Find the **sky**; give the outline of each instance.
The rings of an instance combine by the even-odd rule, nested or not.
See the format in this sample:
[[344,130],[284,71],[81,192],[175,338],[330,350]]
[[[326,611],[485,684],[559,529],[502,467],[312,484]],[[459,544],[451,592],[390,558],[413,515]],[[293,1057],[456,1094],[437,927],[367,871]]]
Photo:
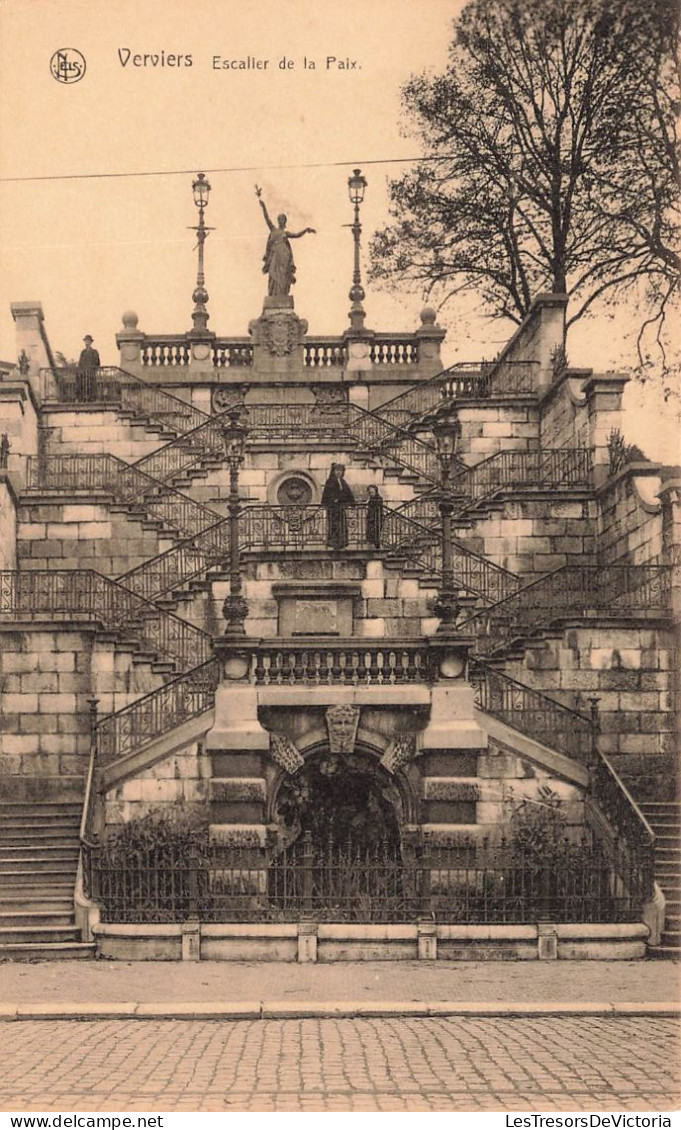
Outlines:
[[[272,216],[286,211],[290,230],[317,229],[295,244],[298,278],[294,293],[297,313],[308,320],[310,333],[339,334],[346,328],[352,268],[351,210],[346,177],[358,165],[369,181],[362,211],[364,271],[368,238],[387,221],[388,180],[407,166],[398,162],[419,155],[418,142],[401,128],[400,86],[414,72],[444,69],[452,23],[463,0],[151,0],[0,0],[0,41],[4,47],[0,102],[4,106],[0,143],[0,236],[3,262],[0,313],[0,359],[12,360],[16,354],[10,301],[40,300],[52,348],[77,357],[84,333],[92,333],[104,363],[117,363],[115,339],[123,311],[135,310],[141,331],[176,334],[190,329],[196,258],[191,182],[196,172],[206,170],[212,187],[206,222],[213,228],[204,247],[211,330],[221,335],[244,335],[261,308],[266,283],[261,268],[267,232],[254,191],[257,183]],[[473,295],[463,303],[447,305],[438,318],[448,331],[443,356],[446,363],[493,357],[512,332],[511,323],[487,320]],[[569,342],[569,362],[599,369],[623,368],[632,362],[631,309],[600,313],[575,331]],[[626,423],[627,438],[658,458],[678,459],[678,435],[669,409],[632,385]],[[418,326],[423,295],[387,293],[367,286],[367,325],[379,331],[408,331]],[[57,83],[50,70],[51,56],[64,46],[78,49],[86,60],[85,76],[76,83]],[[224,67],[223,61],[251,60],[249,68]]]

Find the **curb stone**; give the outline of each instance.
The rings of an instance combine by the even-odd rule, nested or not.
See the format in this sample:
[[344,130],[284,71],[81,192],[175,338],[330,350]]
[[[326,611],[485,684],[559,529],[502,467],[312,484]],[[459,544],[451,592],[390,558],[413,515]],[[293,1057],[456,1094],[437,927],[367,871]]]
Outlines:
[[681,1012],[681,1003],[557,1002],[513,1002],[501,1003],[481,1002],[345,1001],[296,1002],[286,1001],[219,1002],[215,1003],[195,1002],[160,1003],[118,1002],[87,1003],[59,1002],[43,1004],[0,1004],[0,1022],[39,1020],[101,1020],[105,1019],[134,1020],[166,1019],[181,1020],[247,1020],[321,1018],[444,1017],[449,1016],[476,1017],[513,1017],[591,1015],[634,1016],[678,1016]]

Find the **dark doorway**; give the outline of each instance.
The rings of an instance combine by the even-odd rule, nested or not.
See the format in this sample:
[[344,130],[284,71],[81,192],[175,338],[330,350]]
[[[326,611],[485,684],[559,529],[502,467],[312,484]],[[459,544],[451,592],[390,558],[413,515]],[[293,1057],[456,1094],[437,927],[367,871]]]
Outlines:
[[269,897],[282,911],[328,921],[361,921],[374,922],[398,920],[404,916],[403,868],[398,815],[379,772],[359,758],[335,757],[327,753],[309,762],[279,793],[278,816],[283,827],[285,847],[272,857],[269,872]]

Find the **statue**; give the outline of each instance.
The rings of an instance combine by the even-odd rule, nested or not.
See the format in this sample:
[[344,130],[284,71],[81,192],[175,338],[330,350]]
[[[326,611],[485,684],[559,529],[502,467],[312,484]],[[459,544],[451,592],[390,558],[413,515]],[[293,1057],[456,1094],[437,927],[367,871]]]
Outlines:
[[268,296],[278,296],[289,295],[290,287],[296,282],[295,265],[289,240],[300,237],[308,233],[315,234],[315,229],[308,227],[298,232],[290,232],[286,230],[287,216],[281,213],[277,219],[277,227],[272,223],[261,195],[261,190],[256,184],[256,193],[270,232],[266,247],[263,270],[269,277]]

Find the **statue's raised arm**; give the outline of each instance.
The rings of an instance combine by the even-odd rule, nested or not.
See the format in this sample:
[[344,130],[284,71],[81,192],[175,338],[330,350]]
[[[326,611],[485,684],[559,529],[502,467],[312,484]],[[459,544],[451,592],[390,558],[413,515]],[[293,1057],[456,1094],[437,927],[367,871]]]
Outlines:
[[256,194],[264,215],[265,220],[270,230],[270,231],[274,230],[274,226],[270,218],[265,204],[261,196],[262,191],[260,187],[256,185],[255,188]]
[[270,232],[264,257],[263,273],[269,275],[268,296],[288,295],[291,287],[296,281],[296,270],[290,245],[290,238],[299,238],[306,234],[315,234],[315,229],[307,227],[297,232],[289,232],[286,227],[288,217],[283,213],[278,216],[276,226],[272,223],[261,195],[261,189],[256,184],[256,194]]

